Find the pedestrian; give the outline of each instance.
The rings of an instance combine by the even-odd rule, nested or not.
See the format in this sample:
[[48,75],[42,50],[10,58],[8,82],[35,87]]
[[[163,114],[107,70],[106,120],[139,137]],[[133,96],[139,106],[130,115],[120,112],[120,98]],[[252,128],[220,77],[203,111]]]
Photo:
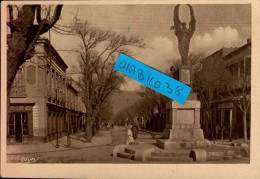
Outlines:
[[136,139],[138,138],[138,126],[135,124],[133,125],[131,130],[133,134],[133,138]]
[[125,144],[129,145],[130,143],[134,142],[133,134],[131,129],[132,127],[132,125],[128,125],[127,127],[126,134],[126,139]]
[[216,130],[216,139],[219,139],[219,134],[220,130],[221,130],[219,125],[217,123]]
[[126,128],[128,126],[128,122],[129,118],[127,117],[126,116],[125,123]]
[[108,131],[110,128],[110,124],[108,122],[107,127]]

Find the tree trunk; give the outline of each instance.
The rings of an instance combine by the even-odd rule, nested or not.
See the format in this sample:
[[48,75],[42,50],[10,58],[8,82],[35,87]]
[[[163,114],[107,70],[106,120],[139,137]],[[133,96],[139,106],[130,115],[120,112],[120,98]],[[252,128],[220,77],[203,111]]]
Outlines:
[[92,126],[91,117],[88,113],[86,121],[86,142],[91,142],[92,136]]
[[247,117],[247,112],[245,109],[243,112],[243,126],[244,140],[243,138],[244,142],[247,142],[247,122],[246,115]]
[[212,136],[211,135],[211,127],[212,129],[211,124],[209,111],[207,108],[206,112],[207,118],[207,122],[206,126],[207,130],[207,135],[209,139],[210,137],[210,140]]
[[21,65],[24,63],[25,59],[26,37],[25,39],[22,35],[23,34],[15,33],[17,32],[13,33],[11,39],[8,40],[9,44],[8,42],[7,59],[7,70],[8,68],[7,77],[7,94],[8,96],[11,90],[11,87],[16,75],[16,73],[20,66]]
[[[11,33],[7,38],[8,49],[7,52],[7,67],[8,71],[7,76],[7,94],[10,94],[11,87],[16,75],[16,73],[19,68],[25,61],[33,56],[35,52],[34,46],[36,42],[40,35],[48,31],[53,27],[60,17],[62,8],[63,5],[57,5],[56,7],[51,21],[46,20],[48,19],[41,20],[40,13],[37,13],[37,19],[38,25],[34,25],[35,15],[35,11],[37,7],[41,13],[40,5],[23,5],[20,11],[17,19],[13,20],[13,15],[12,13],[9,15],[10,20],[9,25]],[[12,12],[12,8],[10,5],[10,11]]]

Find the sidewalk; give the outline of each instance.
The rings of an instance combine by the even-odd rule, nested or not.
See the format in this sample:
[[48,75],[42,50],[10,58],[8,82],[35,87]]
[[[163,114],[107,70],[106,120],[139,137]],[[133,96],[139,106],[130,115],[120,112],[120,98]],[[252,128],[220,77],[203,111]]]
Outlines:
[[65,146],[67,145],[67,136],[65,136],[61,138],[59,138],[59,148],[55,148],[56,142],[56,140],[47,143],[29,144],[25,144],[7,145],[7,155],[23,154],[38,153],[52,152],[69,150],[83,148],[89,148],[87,147],[106,145],[112,143],[112,137],[110,133],[110,131],[100,131],[92,138],[91,142],[84,142],[83,138],[78,135],[71,135],[71,146],[69,147]]

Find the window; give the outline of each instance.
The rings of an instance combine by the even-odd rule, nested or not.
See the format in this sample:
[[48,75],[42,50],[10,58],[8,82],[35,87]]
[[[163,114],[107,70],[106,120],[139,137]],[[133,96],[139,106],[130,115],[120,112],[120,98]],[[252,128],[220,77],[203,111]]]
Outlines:
[[232,75],[238,75],[238,63],[237,63],[230,65],[229,68]]
[[15,126],[14,119],[14,113],[10,113],[9,121],[8,128],[8,134],[11,135],[15,135],[14,131],[15,129],[14,124]]
[[27,67],[27,83],[32,85],[36,83],[36,67],[32,65],[31,65]]
[[48,122],[47,120],[48,124],[47,123],[48,127],[48,135],[52,133],[52,123],[51,125],[52,119],[52,114],[50,111],[48,114]]
[[251,76],[251,58],[246,58],[246,75]]
[[245,60],[243,60],[239,62],[239,68],[240,72],[239,77],[244,77],[245,72],[244,61]]
[[55,76],[54,78],[55,73],[53,68],[52,70],[51,79],[51,86],[52,96],[54,96],[55,88],[55,82],[54,80]]

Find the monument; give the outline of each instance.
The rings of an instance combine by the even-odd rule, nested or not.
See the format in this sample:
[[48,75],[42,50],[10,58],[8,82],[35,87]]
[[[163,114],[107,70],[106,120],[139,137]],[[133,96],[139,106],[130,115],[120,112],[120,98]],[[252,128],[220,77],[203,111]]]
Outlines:
[[[210,142],[204,138],[203,131],[200,126],[200,114],[201,102],[197,98],[197,94],[192,90],[184,106],[180,104],[175,101],[170,102],[166,104],[167,114],[166,127],[164,130],[163,139],[158,139],[156,144],[160,147],[164,149],[192,148],[206,147],[210,145]],[[183,65],[174,70],[172,66],[171,69],[174,78],[192,87],[192,71],[188,64],[188,54],[189,50],[190,40],[194,33],[196,25],[196,19],[195,21],[194,11],[191,5],[188,5],[190,10],[190,15],[191,19],[189,24],[189,28],[186,27],[186,23],[179,20],[179,9],[180,5],[176,5],[174,12],[174,26],[171,27],[178,39],[178,47],[181,58],[182,64]]]

